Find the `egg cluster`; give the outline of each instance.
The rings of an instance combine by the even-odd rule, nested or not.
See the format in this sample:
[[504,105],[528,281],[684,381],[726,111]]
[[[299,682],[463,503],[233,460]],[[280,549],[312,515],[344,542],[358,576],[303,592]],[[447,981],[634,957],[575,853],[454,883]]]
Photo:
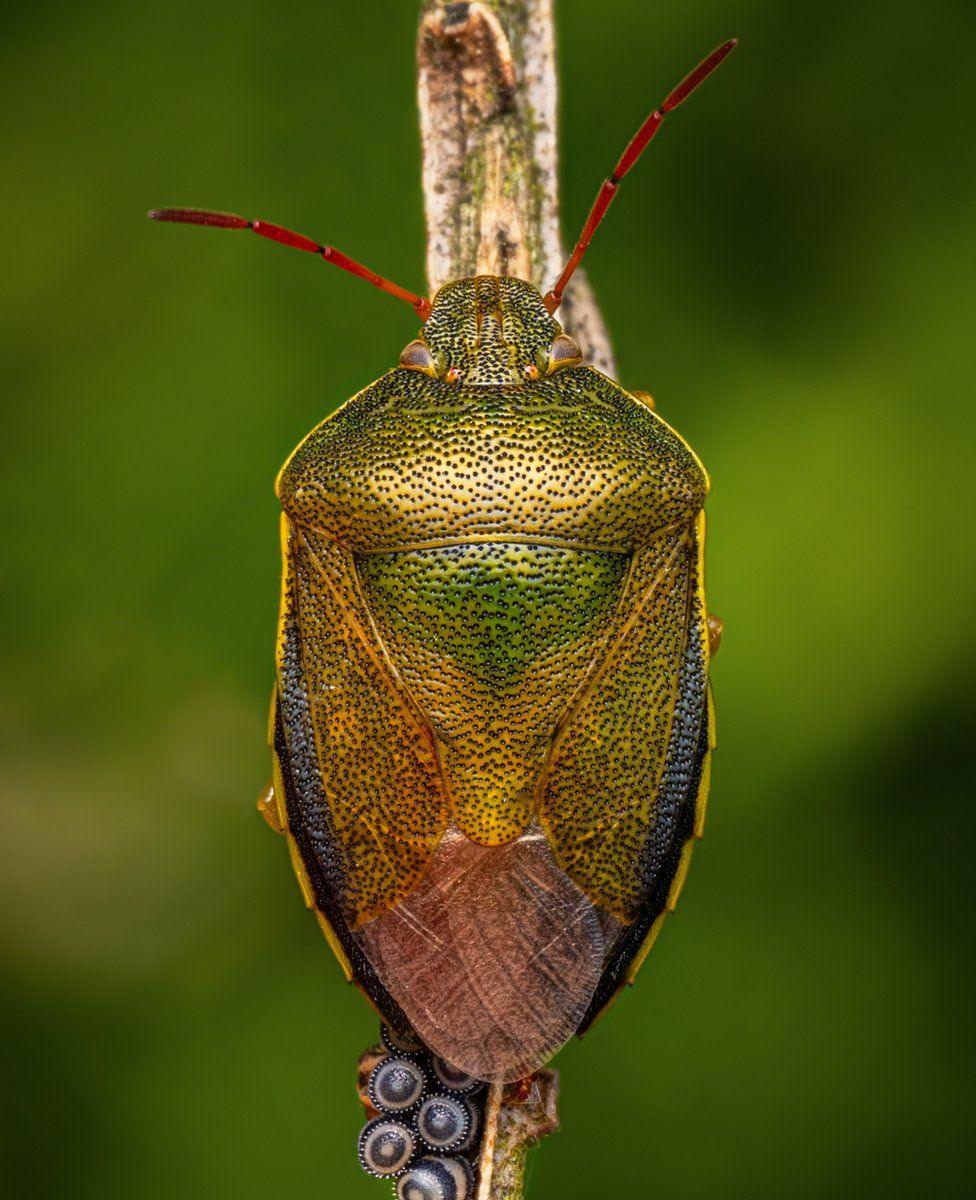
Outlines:
[[372,1068],[366,1086],[366,1097],[378,1116],[366,1123],[359,1136],[358,1153],[362,1168],[375,1177],[393,1179],[397,1200],[472,1200],[475,1187],[474,1161],[477,1156],[483,1108],[483,1082],[462,1072],[430,1052],[415,1038],[398,1034],[384,1025],[380,1031],[385,1053]]

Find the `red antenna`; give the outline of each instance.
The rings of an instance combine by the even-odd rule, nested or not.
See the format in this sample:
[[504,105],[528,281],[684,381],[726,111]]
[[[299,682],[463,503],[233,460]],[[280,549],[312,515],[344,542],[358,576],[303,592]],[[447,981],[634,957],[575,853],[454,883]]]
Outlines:
[[737,44],[737,39],[732,39],[719,46],[688,75],[647,118],[624,150],[610,178],[603,183],[573,251],[559,279],[545,297],[544,302],[550,314],[555,312],[562,300],[564,290],[585,254],[594,234],[616,194],[619,183],[633,167],[663,122],[666,115],[680,105],[719,65]]
[[409,304],[416,312],[422,321],[426,321],[431,309],[430,301],[407,290],[379,275],[334,247],[320,244],[297,232],[260,220],[251,221],[233,214],[189,208],[164,208],[149,211],[148,215],[152,220],[200,225],[233,230],[249,230],[271,240],[296,249],[319,255],[326,261],[372,284],[383,291]]

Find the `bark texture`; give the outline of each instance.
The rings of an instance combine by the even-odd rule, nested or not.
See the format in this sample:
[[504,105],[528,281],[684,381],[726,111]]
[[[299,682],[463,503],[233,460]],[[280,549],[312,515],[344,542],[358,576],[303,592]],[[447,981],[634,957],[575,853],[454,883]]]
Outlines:
[[512,1094],[501,1085],[492,1085],[486,1112],[486,1126],[479,1169],[479,1184],[476,1200],[523,1200],[527,1152],[531,1145],[558,1129],[558,1072],[540,1071],[529,1080],[524,1091]]
[[[519,276],[545,291],[557,278],[566,259],[559,226],[556,117],[557,95],[552,0],[484,0],[456,3],[427,0],[422,9],[418,38],[418,92],[423,149],[423,178],[427,227],[427,271],[431,294],[447,280],[482,273]],[[567,290],[558,318],[581,345],[589,362],[607,374],[614,375],[612,350],[606,329],[584,273],[578,272]]]

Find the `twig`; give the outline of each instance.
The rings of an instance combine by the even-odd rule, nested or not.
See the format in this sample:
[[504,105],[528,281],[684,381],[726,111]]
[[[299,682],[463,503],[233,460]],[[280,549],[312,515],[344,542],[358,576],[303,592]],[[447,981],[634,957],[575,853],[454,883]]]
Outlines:
[[492,1085],[486,1106],[485,1125],[479,1169],[479,1186],[476,1200],[521,1200],[524,1190],[527,1151],[532,1144],[557,1129],[558,1073],[551,1071],[541,1071],[534,1075],[523,1090],[515,1093],[501,1085]]
[[[418,93],[423,144],[423,176],[427,230],[427,272],[431,292],[450,279],[482,273],[516,275],[544,290],[557,278],[566,258],[559,231],[556,119],[557,88],[551,0],[484,0],[456,3],[425,0],[418,35]],[[601,371],[614,375],[613,353],[605,326],[586,278],[577,274],[565,295],[559,320],[578,339],[588,360]]]
[[493,1083],[490,1087],[485,1109],[484,1126],[481,1142],[481,1152],[479,1160],[479,1184],[476,1200],[493,1200],[495,1176],[494,1168],[496,1144],[499,1127],[499,1120],[503,1090],[503,1085]]
[[[557,95],[552,0],[489,0],[455,3],[424,0],[418,36],[418,92],[423,149],[423,177],[427,231],[427,271],[431,293],[448,280],[482,273],[518,276],[545,290],[558,276],[566,259],[559,226],[556,121]],[[477,1200],[522,1200],[527,1146],[557,1128],[558,1075],[543,1070],[519,1091],[493,1084],[488,1094],[482,1138]],[[565,294],[559,321],[579,342],[589,363],[613,376],[613,354],[606,328],[586,278],[578,272]]]

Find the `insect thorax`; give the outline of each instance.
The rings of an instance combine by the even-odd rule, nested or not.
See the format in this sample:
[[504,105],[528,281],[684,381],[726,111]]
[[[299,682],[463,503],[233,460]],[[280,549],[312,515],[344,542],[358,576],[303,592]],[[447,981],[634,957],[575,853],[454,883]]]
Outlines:
[[[315,612],[329,562],[345,575],[367,622],[437,738],[456,826],[480,844],[504,844],[529,829],[536,811],[535,791],[557,719],[619,615],[625,588],[675,569],[674,605],[686,605],[691,524],[705,497],[706,477],[690,449],[653,412],[618,385],[586,366],[565,368],[546,378],[491,383],[487,371],[511,370],[506,354],[522,355],[560,332],[534,290],[516,280],[481,278],[446,285],[423,332],[430,346],[462,355],[465,374],[455,382],[402,368],[386,374],[313,431],[281,471],[278,493],[295,528],[303,611]],[[333,750],[320,756],[330,792],[341,793],[348,766]],[[356,919],[381,911],[392,897],[371,889],[379,873],[354,904]],[[626,911],[631,899],[607,900],[613,911]],[[329,688],[318,680],[314,694],[328,697]]]

